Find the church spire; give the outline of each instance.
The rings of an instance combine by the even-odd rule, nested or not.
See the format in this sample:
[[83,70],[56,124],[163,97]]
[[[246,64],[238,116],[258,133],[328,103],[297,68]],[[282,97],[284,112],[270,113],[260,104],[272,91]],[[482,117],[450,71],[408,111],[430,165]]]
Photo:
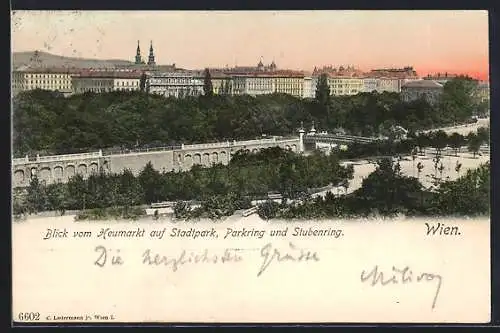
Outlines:
[[150,45],[148,61],[148,65],[155,65],[155,59],[153,46],[152,44],[152,40],[150,44]]
[[142,61],[140,48],[139,41],[138,39],[136,54],[135,59],[135,64],[141,64]]

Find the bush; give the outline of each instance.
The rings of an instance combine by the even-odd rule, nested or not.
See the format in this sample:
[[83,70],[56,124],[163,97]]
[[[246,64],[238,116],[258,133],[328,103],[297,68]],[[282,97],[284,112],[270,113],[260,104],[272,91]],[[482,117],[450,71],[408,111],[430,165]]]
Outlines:
[[263,203],[258,205],[258,208],[257,213],[259,217],[265,220],[269,220],[275,218],[278,214],[280,206],[279,204],[271,200],[267,200],[267,201]]

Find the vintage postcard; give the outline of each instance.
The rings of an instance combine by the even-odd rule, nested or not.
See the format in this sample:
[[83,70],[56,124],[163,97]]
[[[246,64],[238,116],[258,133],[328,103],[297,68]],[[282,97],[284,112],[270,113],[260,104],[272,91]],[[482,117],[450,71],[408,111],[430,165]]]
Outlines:
[[490,137],[488,15],[486,11],[141,11],[12,11],[12,217],[13,321],[19,323],[280,323],[488,323],[490,319]]

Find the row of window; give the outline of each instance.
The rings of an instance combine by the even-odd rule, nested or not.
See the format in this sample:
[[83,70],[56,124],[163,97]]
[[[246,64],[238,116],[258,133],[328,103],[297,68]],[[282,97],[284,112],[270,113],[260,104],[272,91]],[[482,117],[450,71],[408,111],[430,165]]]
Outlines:
[[26,83],[31,84],[62,84],[60,83],[67,84],[71,82],[72,81],[66,80],[62,81],[56,80],[27,80]]
[[46,88],[50,90],[57,89],[71,89],[71,86],[69,85],[29,85],[29,84],[21,88],[26,89],[28,90],[40,88],[41,89],[46,89]]
[[77,88],[74,90],[78,93],[91,92],[102,92],[121,91],[132,91],[139,90],[136,88],[132,88],[134,87],[128,88],[118,88],[114,89],[109,87],[108,88],[96,87],[93,87],[89,88]]
[[362,85],[363,83],[363,81],[362,80],[358,80],[340,79],[330,79],[329,82],[330,83],[351,84]]
[[140,82],[138,81],[124,81],[120,82],[117,82],[117,86],[139,86]]
[[202,88],[192,89],[194,88],[184,87],[179,87],[175,88],[169,87],[169,89],[160,89],[162,88],[151,89],[150,92],[159,92],[157,93],[172,92],[176,93],[179,92],[189,92],[193,91],[196,92],[200,92],[204,90]]
[[25,76],[24,77],[29,79],[32,78],[38,78],[42,79],[51,78],[62,79],[60,78],[69,79],[71,76],[68,74],[25,74]]
[[149,82],[151,84],[199,84],[203,85],[202,81],[191,78],[163,78],[159,79],[150,79]]

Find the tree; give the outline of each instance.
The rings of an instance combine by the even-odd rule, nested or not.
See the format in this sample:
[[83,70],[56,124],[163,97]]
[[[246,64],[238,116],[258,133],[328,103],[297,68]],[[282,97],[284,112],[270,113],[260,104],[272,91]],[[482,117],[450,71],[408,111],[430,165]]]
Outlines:
[[417,146],[418,146],[421,153],[425,153],[425,149],[427,146],[428,148],[431,143],[431,141],[428,135],[424,133],[421,133],[417,136],[416,140]]
[[361,188],[355,192],[355,196],[362,200],[360,204],[364,205],[368,210],[375,210],[384,215],[391,215],[396,213],[414,209],[418,206],[418,198],[420,197],[421,185],[418,180],[412,177],[407,177],[398,172],[398,169],[391,159],[386,158],[379,161],[376,170],[363,180]]
[[321,74],[318,78],[316,89],[315,97],[319,104],[323,106],[328,106],[330,97],[330,88],[328,82],[328,75],[326,74]]
[[12,213],[16,219],[20,218],[22,216],[27,213],[27,208],[26,206],[19,198],[15,197],[13,198],[12,207]]
[[441,184],[438,194],[437,201],[437,205],[440,209],[440,214],[457,214],[471,216],[481,214],[490,214],[490,165],[487,163],[474,170],[468,170],[466,174],[454,181]]
[[192,210],[190,204],[184,201],[180,201],[176,202],[173,208],[174,213],[174,217],[177,219],[188,219]]
[[33,176],[30,182],[30,184],[27,190],[27,194],[26,199],[28,209],[28,213],[36,213],[44,210],[46,201],[44,187],[36,176]]
[[457,175],[460,175],[460,172],[462,165],[458,160],[456,163],[455,170],[457,173]]
[[268,200],[258,205],[257,213],[259,217],[265,220],[269,220],[275,218],[278,214],[279,208],[279,204],[271,200]]
[[83,209],[87,208],[86,206],[86,202],[89,198],[87,183],[79,173],[72,177],[71,177],[66,185],[67,189],[68,196],[67,201],[68,199],[68,209]]
[[475,158],[477,153],[479,152],[482,142],[480,137],[476,134],[472,133],[472,135],[469,135],[467,139],[468,139],[468,150],[473,153],[473,157]]
[[222,195],[210,196],[203,201],[201,207],[203,211],[209,218],[213,220],[217,220],[223,217],[233,215],[236,209],[235,206],[236,200],[236,196],[230,193],[226,195]]
[[145,92],[146,90],[146,85],[147,77],[146,73],[143,72],[141,75],[140,80],[140,90],[141,92]]
[[148,162],[139,175],[139,182],[142,188],[144,195],[144,201],[147,203],[152,203],[156,202],[161,201],[161,187],[158,185],[161,184],[161,177],[159,171],[155,170],[151,162]]
[[47,195],[47,199],[50,209],[58,211],[60,215],[64,215],[67,204],[66,202],[67,194],[65,191],[65,185],[60,183],[54,183],[56,184],[51,184],[47,186],[47,190],[46,191]]
[[[125,169],[120,176],[118,175],[117,183],[118,187],[118,197],[116,201],[118,205],[127,207],[137,205],[143,202],[142,194],[142,189],[138,178],[134,177],[133,173],[129,169]],[[142,181],[145,181],[144,177]],[[161,184],[157,184],[158,186]]]
[[490,104],[489,100],[485,100],[487,101],[479,102],[479,104],[477,106],[477,113],[479,117],[485,117],[489,116],[490,110]]
[[478,140],[480,140],[482,144],[483,143],[489,144],[489,132],[490,132],[489,128],[483,127],[481,127],[477,129],[477,132]]
[[[23,157],[27,154],[62,154],[79,153],[106,147],[121,149],[134,144],[139,137],[141,143],[150,145],[204,142],[208,141],[249,140],[265,133],[269,135],[286,136],[296,132],[296,127],[302,121],[309,124],[314,121],[330,132],[341,129],[348,135],[359,133],[366,136],[374,135],[380,124],[396,124],[416,132],[423,129],[448,123],[451,117],[446,117],[429,105],[419,102],[404,103],[396,93],[371,94],[366,93],[350,96],[329,96],[327,78],[323,77],[320,81],[318,100],[323,100],[322,104],[317,101],[282,94],[260,95],[255,97],[243,96],[227,96],[215,99],[182,97],[186,91],[181,92],[178,98],[146,94],[140,91],[122,93],[116,92],[76,94],[68,98],[46,91],[38,90],[21,92],[13,98],[13,152],[16,157]],[[225,87],[230,86],[232,81],[227,81]]]
[[210,72],[208,68],[206,68],[204,74],[204,88],[203,86],[205,96],[213,96],[213,86]]
[[449,138],[449,145],[454,149],[455,153],[456,157],[457,156],[460,149],[465,143],[466,141],[464,136],[456,132],[453,132]]
[[459,76],[450,80],[445,83],[441,100],[441,108],[444,116],[456,123],[471,117],[475,108],[476,102],[475,96],[478,85],[478,81],[466,76]]
[[440,155],[443,148],[444,149],[447,145],[448,137],[446,133],[442,130],[438,130],[440,131],[433,132],[430,137],[431,141],[431,145],[436,149],[436,155]]

